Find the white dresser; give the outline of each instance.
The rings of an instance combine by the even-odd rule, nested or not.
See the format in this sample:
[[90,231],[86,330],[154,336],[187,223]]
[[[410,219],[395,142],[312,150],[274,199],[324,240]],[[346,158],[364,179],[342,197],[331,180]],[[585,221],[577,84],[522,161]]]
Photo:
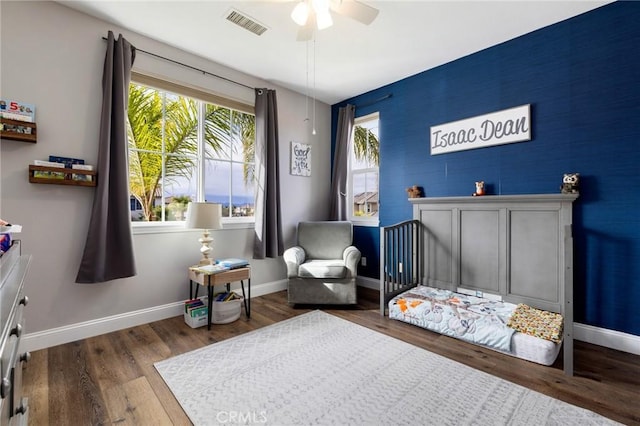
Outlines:
[[3,253],[0,259],[0,367],[2,376],[0,386],[0,402],[1,406],[0,426],[11,425],[27,425],[28,416],[27,409],[27,398],[23,398],[21,390],[23,363],[27,361],[31,355],[27,352],[20,354],[19,348],[24,329],[23,311],[28,301],[23,289],[25,276],[32,256],[22,254],[20,240],[14,240],[9,250]]

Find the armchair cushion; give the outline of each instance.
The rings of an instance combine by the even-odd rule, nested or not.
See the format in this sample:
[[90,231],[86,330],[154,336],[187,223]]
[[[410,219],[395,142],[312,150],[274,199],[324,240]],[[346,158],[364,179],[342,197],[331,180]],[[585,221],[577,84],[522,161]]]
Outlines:
[[344,263],[340,258],[335,260],[310,260],[300,265],[298,272],[298,276],[301,278],[344,278],[347,274],[347,269]]

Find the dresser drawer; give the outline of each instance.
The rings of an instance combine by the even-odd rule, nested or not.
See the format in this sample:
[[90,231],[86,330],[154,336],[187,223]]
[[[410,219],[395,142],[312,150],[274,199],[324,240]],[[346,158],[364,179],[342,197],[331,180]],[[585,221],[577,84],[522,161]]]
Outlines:
[[11,328],[10,334],[0,349],[0,360],[2,375],[2,381],[0,385],[0,397],[4,399],[11,395],[11,392],[14,387],[12,375],[12,369],[14,365],[18,363],[18,351],[20,343],[20,337],[24,329],[24,324],[21,316],[22,310],[19,310],[20,318],[15,322]]
[[0,257],[0,377],[0,426],[27,425],[27,399],[22,397],[22,362],[28,360],[29,353],[19,354],[19,347],[25,329],[23,314],[28,300],[24,295],[24,279],[32,256],[20,254],[20,241],[15,239],[11,248]]

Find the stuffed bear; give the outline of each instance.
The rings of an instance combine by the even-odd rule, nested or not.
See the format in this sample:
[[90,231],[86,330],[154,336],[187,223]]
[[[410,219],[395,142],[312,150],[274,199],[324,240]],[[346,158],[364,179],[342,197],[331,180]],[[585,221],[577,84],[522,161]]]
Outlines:
[[579,173],[564,173],[563,180],[561,188],[561,193],[570,194],[579,193]]
[[416,185],[413,185],[413,186],[406,189],[409,198],[419,198],[423,197],[423,188]]

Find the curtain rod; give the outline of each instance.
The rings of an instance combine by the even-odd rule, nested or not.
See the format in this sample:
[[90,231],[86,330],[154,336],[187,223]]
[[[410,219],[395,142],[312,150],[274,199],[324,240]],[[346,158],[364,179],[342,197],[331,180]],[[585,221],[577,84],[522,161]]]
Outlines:
[[[252,90],[255,90],[255,88],[233,80],[226,77],[215,74],[192,66],[157,54],[140,49],[134,46],[135,50],[157,58],[188,68],[202,73],[208,75],[221,79]],[[109,38],[102,37],[103,40],[107,41]]]
[[382,101],[392,97],[392,92],[381,97],[367,103],[359,105],[355,105],[357,109],[358,108],[367,107],[375,104]]

